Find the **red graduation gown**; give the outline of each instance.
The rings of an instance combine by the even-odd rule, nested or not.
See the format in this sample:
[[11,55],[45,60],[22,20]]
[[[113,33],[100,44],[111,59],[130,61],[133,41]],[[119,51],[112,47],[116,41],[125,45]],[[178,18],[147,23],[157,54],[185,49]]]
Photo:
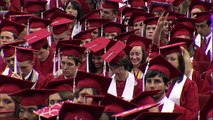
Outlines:
[[[183,87],[182,92],[180,98],[180,106],[181,106],[187,109],[188,111],[189,109],[190,114],[194,120],[195,119],[196,119],[199,109],[198,96],[198,90],[197,86],[195,82],[187,78],[187,79]],[[175,82],[173,82],[169,88],[166,94],[166,95],[169,99],[169,96],[175,84]]]
[[211,80],[212,78],[211,77],[212,69],[209,69],[206,73],[205,79],[204,79],[201,90],[201,94],[207,94],[205,95],[211,94],[212,86]]
[[3,58],[0,56],[0,73],[1,73],[5,70],[6,66],[6,64]]
[[[116,81],[117,96],[118,97],[122,97],[123,92],[126,84],[126,81],[121,83],[121,81],[119,84],[119,81]],[[134,88],[133,99],[135,97],[142,92],[142,81],[137,79],[136,78],[137,84],[137,86],[136,84]]]
[[35,61],[34,69],[41,73],[45,76],[48,74],[53,72],[53,62],[54,54],[50,49],[50,53],[47,59],[43,62],[40,62],[37,58]]

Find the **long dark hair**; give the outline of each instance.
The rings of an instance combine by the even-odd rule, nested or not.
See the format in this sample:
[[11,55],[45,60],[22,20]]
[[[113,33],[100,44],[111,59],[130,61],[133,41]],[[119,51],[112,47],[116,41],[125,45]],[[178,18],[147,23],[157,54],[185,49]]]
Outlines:
[[74,9],[78,11],[77,18],[76,19],[78,20],[83,17],[84,13],[84,12],[80,3],[76,0],[68,0],[65,5],[64,8],[65,11],[67,7],[70,2],[71,4],[72,5]]

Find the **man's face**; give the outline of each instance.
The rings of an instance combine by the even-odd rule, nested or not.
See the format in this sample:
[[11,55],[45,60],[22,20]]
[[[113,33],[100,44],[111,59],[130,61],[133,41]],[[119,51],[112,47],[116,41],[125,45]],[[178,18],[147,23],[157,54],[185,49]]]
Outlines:
[[210,25],[207,24],[207,21],[203,21],[205,22],[197,23],[195,24],[197,25],[195,25],[198,33],[202,36],[205,37],[209,35],[210,33],[210,28],[211,30]]
[[32,112],[38,109],[38,107],[36,106],[20,106],[19,118],[21,119],[34,120],[38,120],[38,116]]
[[142,36],[142,30],[144,30],[144,25],[142,21],[140,22],[138,22],[134,23],[134,27],[133,25],[134,30],[138,29],[139,30],[135,31],[135,34],[139,36]]
[[14,71],[14,56],[10,56],[12,57],[6,57],[4,58],[9,69],[13,71]]
[[68,31],[66,31],[62,33],[57,35],[55,34],[53,34],[53,40],[56,45],[58,42],[58,41],[65,40],[69,40],[71,37],[71,33]]
[[34,51],[34,55],[42,62],[45,61],[47,57],[48,57],[50,53],[49,52],[49,47],[48,49],[40,48],[40,50],[35,52]]
[[160,92],[156,95],[153,96],[154,99],[158,99],[159,98],[164,94],[165,94],[165,91],[167,87],[167,84],[166,86],[163,80],[163,78],[158,75],[156,75],[156,76],[151,78],[147,78],[146,81],[145,87],[146,91],[160,90]]
[[73,78],[75,74],[77,69],[80,65],[76,65],[74,59],[72,57],[66,56],[62,56],[61,65],[62,70],[65,77],[69,78]]
[[113,11],[112,9],[108,9],[102,8],[101,13],[101,18],[104,19],[109,19],[113,21],[116,17],[116,15]]
[[151,39],[153,38],[154,33],[155,29],[157,26],[158,25],[147,25],[146,28],[146,38]]
[[122,78],[124,75],[125,77],[126,71],[125,69],[124,66],[116,67],[118,66],[110,66],[110,68],[113,74],[115,74],[115,77],[120,78]]
[[2,31],[0,34],[0,45],[2,45],[14,42],[15,41],[13,33],[8,31]]
[[22,62],[18,62],[18,67],[22,75],[22,77],[26,77],[32,70],[33,69],[33,65],[32,61],[26,61]]

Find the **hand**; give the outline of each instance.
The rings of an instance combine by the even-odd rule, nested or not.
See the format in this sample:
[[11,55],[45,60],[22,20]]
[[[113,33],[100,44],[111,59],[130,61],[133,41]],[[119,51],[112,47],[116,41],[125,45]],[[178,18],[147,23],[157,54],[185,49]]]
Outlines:
[[169,13],[167,13],[164,17],[164,13],[162,14],[161,15],[158,20],[157,25],[157,26],[162,27],[163,27],[164,24],[167,20]]
[[21,79],[22,81],[22,76],[21,76],[16,73],[12,73],[11,77],[18,79]]

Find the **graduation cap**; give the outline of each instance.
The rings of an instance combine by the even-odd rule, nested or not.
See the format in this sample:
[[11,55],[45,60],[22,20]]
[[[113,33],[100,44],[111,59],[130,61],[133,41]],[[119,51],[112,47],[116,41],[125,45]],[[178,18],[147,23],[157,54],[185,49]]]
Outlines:
[[111,78],[102,76],[100,75],[95,74],[91,73],[84,72],[78,71],[75,79],[76,80],[76,84],[77,84],[76,88],[87,87],[95,88],[99,93],[103,95],[106,94],[108,89],[111,82]]
[[128,2],[132,8],[136,8],[140,7],[145,6],[145,1],[147,0],[128,0]]
[[0,75],[0,93],[13,93],[23,89],[30,88],[35,84],[32,82],[22,80],[8,76]]
[[73,120],[77,118],[80,119],[95,120],[99,120],[104,109],[104,107],[102,106],[91,105],[79,104],[68,103],[64,103],[59,113],[59,120]]
[[[72,45],[79,46],[81,42],[81,40],[76,39],[72,39],[70,40],[61,40],[57,42],[56,49],[57,50],[60,48],[62,48],[60,47],[64,44],[68,44]],[[55,52],[57,53],[57,51]]]
[[85,95],[86,98],[92,98],[93,99],[92,102],[93,105],[100,105],[101,100],[104,98],[104,95]]
[[52,21],[48,20],[35,17],[33,17],[29,19],[29,27],[32,28],[40,28],[44,29],[45,28],[49,25],[50,25]]
[[89,29],[92,28],[98,28],[103,27],[101,26],[107,22],[109,22],[109,19],[96,19],[92,18],[87,20]]
[[62,56],[75,56],[81,58],[82,55],[85,50],[85,48],[79,46],[68,44],[62,44],[60,48],[61,53],[62,51]]
[[110,33],[114,32],[121,33],[124,28],[125,30],[126,26],[126,25],[121,24],[113,22],[108,22],[104,24],[103,27],[104,33]]
[[53,29],[53,33],[56,35],[58,35],[68,30],[69,30],[69,28],[68,24],[74,22],[74,20],[66,18],[62,18],[54,20],[51,24],[52,27],[53,25],[52,31]]
[[115,64],[119,62],[121,60],[128,54],[131,49],[131,48],[126,46],[123,42],[119,41],[115,43],[102,57],[106,62],[110,63]]
[[161,11],[169,11],[171,9],[172,5],[173,4],[165,2],[151,1],[149,8],[150,8],[150,13]]
[[180,43],[176,43],[162,46],[160,48],[162,55],[165,56],[172,53],[176,52],[181,53],[182,50],[181,50],[180,46],[187,44],[184,42],[178,42]]
[[17,35],[18,35],[24,30],[25,26],[21,25],[11,21],[4,19],[1,21],[0,29],[1,33],[3,31],[8,31],[16,34]]
[[176,37],[184,35],[190,37],[190,39],[192,35],[193,37],[193,34],[196,29],[185,25],[180,23],[179,23],[174,26],[176,27],[173,27],[172,31],[171,29],[171,37]]
[[[139,113],[142,112],[147,111],[149,109],[154,107],[158,105],[159,104],[155,103],[153,104],[149,104],[134,108],[130,110],[125,111],[117,114],[114,114],[113,117],[120,118],[126,118],[132,116],[133,117]],[[131,119],[133,119],[132,117]]]
[[79,21],[82,23],[88,20],[89,19],[100,19],[100,13],[99,15],[100,9],[96,9],[91,11],[86,14],[81,18],[80,19]]
[[49,81],[45,87],[45,89],[51,89],[59,91],[67,91],[65,90],[73,91],[73,79],[61,79],[59,80],[55,80]]
[[[122,15],[124,15],[126,17],[131,17],[134,12],[146,12],[142,9],[130,7],[125,7],[122,11]],[[141,1],[143,0],[139,0]],[[137,4],[138,4],[138,3],[137,2]]]
[[25,40],[28,41],[32,48],[33,49],[39,50],[40,48],[47,44],[48,44],[47,39],[47,37],[51,35],[50,32],[49,32],[45,29],[41,29],[41,30],[34,32],[24,37]]
[[75,17],[69,14],[67,14],[63,12],[59,11],[55,11],[51,17],[50,19],[55,21],[56,20],[63,18],[68,18],[66,19],[74,20],[75,18]]
[[211,13],[210,15],[210,13],[212,12],[207,11],[209,12],[202,12],[196,13],[197,24],[198,23],[202,23],[202,22],[210,20]]
[[33,60],[34,58],[33,52],[36,51],[36,50],[28,48],[20,47],[17,47],[15,48],[16,50],[17,61],[19,62],[22,62],[30,60]]
[[128,32],[124,32],[116,36],[117,37],[113,38],[124,42],[125,41],[131,36],[129,35],[131,35],[135,33],[135,31],[140,30],[138,29],[134,30]]
[[105,48],[107,48],[105,47],[109,44],[110,40],[104,37],[100,37],[84,45],[84,47],[90,49],[93,53],[94,51],[94,53],[99,51]]
[[78,33],[74,36],[73,35],[73,39],[78,39],[82,40],[91,39],[92,37],[91,32],[95,30],[95,28],[91,29],[90,29],[82,31]]
[[59,102],[53,105],[48,106],[37,110],[33,112],[35,114],[41,117],[45,118],[49,120],[50,120],[54,119],[53,120],[57,119],[53,117],[57,117],[61,108],[64,103],[72,103],[72,101],[68,100],[60,102]]
[[177,19],[177,23],[181,23],[182,24],[193,28],[195,25],[195,23],[198,21],[196,19],[184,17],[180,17]]
[[184,43],[183,47],[188,49],[188,47],[189,49],[193,42],[193,39],[180,38],[176,38],[174,37],[172,38],[171,38],[168,44],[173,44],[181,42],[185,42],[185,45]]
[[132,26],[136,23],[139,22],[144,21],[148,18],[155,16],[154,15],[149,13],[143,12],[133,12],[132,16],[130,17],[128,25],[129,24],[131,26]]
[[0,47],[0,50],[1,48],[4,56],[5,57],[10,57],[14,55],[15,53],[15,47],[13,46],[18,46],[26,41],[19,40],[21,41],[16,41],[11,43],[5,44]]
[[178,118],[182,113],[170,112],[171,113],[163,112],[145,112],[141,113],[137,118],[134,119],[137,120],[148,120],[146,119],[153,120],[174,120]]
[[106,0],[101,4],[101,8],[108,9],[117,9],[118,11],[119,7],[119,4],[118,3],[122,1],[110,0]]
[[57,12],[65,13],[66,12],[61,9],[55,7],[53,8],[52,8],[48,10],[47,10],[44,12],[43,13],[44,18],[46,19],[50,19],[51,17],[54,13],[54,12],[58,11]]
[[19,96],[20,98],[20,103],[22,106],[26,106],[41,105],[48,105],[48,99],[49,95],[54,93],[57,91],[42,89],[39,90],[39,89],[34,90],[36,89],[25,89],[11,94],[9,95],[11,96]]
[[133,109],[134,108],[138,106],[130,102],[126,101],[121,98],[119,98],[110,94],[107,93],[103,99],[101,100],[100,105],[106,106],[104,110],[104,112],[114,113],[118,113],[123,112],[127,110]]
[[23,12],[14,11],[10,11],[5,15],[5,19],[6,18],[16,23],[21,24],[26,24],[31,17],[35,17],[35,15],[33,14],[31,14]]
[[152,40],[144,37],[142,37],[135,35],[130,35],[130,36],[126,43],[127,45],[132,47],[137,46],[142,46],[144,50],[147,50],[148,49],[150,44],[151,44]]
[[196,8],[197,8],[204,12],[204,11],[208,11],[211,10],[211,9],[213,5],[212,3],[204,2],[206,1],[196,0],[192,0],[192,1],[189,7],[189,11],[191,11]]
[[168,11],[164,13],[164,15],[168,14],[167,20],[174,20],[179,18],[180,17],[184,17],[186,15],[175,12],[172,11]]
[[144,22],[144,24],[149,25],[157,25],[157,24],[159,17],[149,17],[151,18],[147,18]]
[[173,3],[173,6],[177,7],[182,3],[183,3],[184,0],[173,0],[172,5]]
[[47,1],[42,1],[28,0],[24,5],[24,11],[28,12],[29,13],[41,12],[45,11],[45,9]]
[[[182,73],[178,70],[172,65],[164,58],[162,57],[164,56],[159,55],[158,56],[150,60],[149,65],[148,71],[151,70],[153,70],[161,72],[164,74],[170,79],[174,78],[181,75]],[[144,63],[139,69],[144,72],[147,65],[147,63]]]
[[157,93],[161,90],[155,90],[151,91],[145,91],[139,94],[130,101],[131,102],[137,105],[141,106],[149,104],[151,104],[155,103],[154,99],[151,97],[154,95],[159,94]]

